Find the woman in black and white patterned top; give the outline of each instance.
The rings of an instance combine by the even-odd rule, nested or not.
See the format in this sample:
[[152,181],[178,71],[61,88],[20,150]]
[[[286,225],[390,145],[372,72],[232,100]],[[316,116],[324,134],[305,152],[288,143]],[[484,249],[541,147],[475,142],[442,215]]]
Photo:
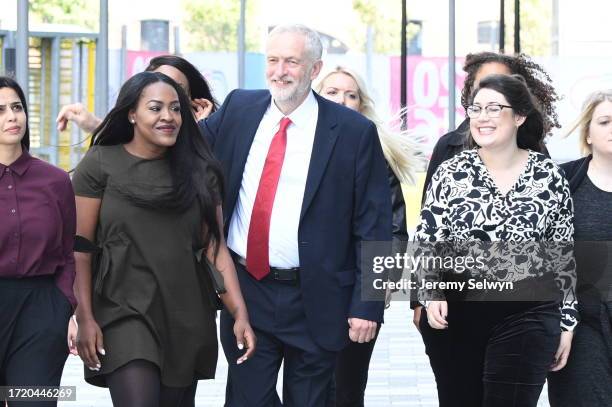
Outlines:
[[[481,254],[487,269],[475,271],[473,267],[463,274],[444,275],[444,280],[512,283],[505,294],[497,296],[486,291],[478,297],[497,301],[466,301],[466,290],[457,286],[430,286],[419,291],[420,299],[426,303],[429,324],[436,329],[449,329],[451,340],[451,359],[449,368],[454,383],[451,396],[457,406],[536,406],[549,369],[559,370],[565,365],[571,345],[572,331],[577,323],[574,294],[575,266],[570,245],[573,233],[573,208],[568,184],[553,161],[536,152],[543,136],[543,120],[521,76],[491,75],[482,80],[472,96],[472,101],[467,111],[470,118],[470,139],[475,147],[444,162],[435,173],[427,193],[416,235],[422,254],[436,256],[442,241],[463,252]],[[546,286],[547,282],[553,285],[554,297],[524,299],[523,294]],[[437,270],[420,269],[419,276],[430,283],[442,281]]]

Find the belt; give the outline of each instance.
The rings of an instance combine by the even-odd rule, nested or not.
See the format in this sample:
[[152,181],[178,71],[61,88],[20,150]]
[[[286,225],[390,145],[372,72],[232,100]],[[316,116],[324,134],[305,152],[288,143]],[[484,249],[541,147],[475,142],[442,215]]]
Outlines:
[[[263,280],[272,280],[284,282],[294,282],[294,283],[299,281],[299,267],[289,268],[284,268],[270,267],[270,273],[263,278]],[[232,251],[231,253],[234,261],[240,264],[246,268],[246,259],[238,255]]]

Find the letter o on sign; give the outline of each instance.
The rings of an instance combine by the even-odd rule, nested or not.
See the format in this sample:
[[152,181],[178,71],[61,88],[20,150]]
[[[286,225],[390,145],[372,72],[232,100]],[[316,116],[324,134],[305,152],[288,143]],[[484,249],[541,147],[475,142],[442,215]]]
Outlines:
[[422,107],[432,107],[438,100],[440,88],[440,80],[437,66],[431,61],[421,61],[415,68],[413,80],[413,93],[416,105]]

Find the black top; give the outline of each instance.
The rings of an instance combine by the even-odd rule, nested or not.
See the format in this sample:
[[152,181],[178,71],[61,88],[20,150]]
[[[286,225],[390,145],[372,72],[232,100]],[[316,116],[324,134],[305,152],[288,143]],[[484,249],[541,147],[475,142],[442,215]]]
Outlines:
[[595,186],[587,175],[588,169],[592,156],[589,156],[563,164],[562,167],[569,181],[575,208],[575,253],[578,273],[578,294],[579,302],[583,304],[581,313],[591,310],[587,303],[598,302],[609,298],[608,292],[612,283],[612,273],[610,272],[612,240],[612,192],[603,191]]
[[400,181],[389,167],[389,183],[391,191],[392,210],[393,232],[393,241],[399,241],[406,242],[408,239],[406,215],[406,207],[401,187]]
[[574,226],[575,230],[575,240],[608,241],[612,241],[612,192],[604,191],[599,188],[592,183],[588,176],[586,176],[576,190],[573,195],[575,214]]

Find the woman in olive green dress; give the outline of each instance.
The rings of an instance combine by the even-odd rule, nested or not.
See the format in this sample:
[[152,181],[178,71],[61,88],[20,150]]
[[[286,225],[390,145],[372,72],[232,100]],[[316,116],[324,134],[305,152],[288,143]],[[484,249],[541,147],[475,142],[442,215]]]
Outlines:
[[79,329],[77,340],[78,351],[85,364],[85,378],[91,384],[109,387],[114,406],[181,406],[186,391],[196,380],[214,378],[217,358],[217,344],[214,306],[211,302],[211,277],[200,267],[197,257],[202,250],[223,275],[227,293],[220,296],[226,307],[234,316],[237,347],[246,351],[236,363],[243,363],[254,351],[256,339],[252,331],[231,258],[224,241],[221,209],[223,180],[219,168],[193,119],[188,98],[180,86],[163,74],[144,71],[128,80],[121,89],[116,105],[93,133],[92,146],[75,171],[73,179],[77,206],[77,234],[94,242],[100,249],[93,262],[91,254],[76,253],[77,276],[75,286],[79,304],[76,313]]

